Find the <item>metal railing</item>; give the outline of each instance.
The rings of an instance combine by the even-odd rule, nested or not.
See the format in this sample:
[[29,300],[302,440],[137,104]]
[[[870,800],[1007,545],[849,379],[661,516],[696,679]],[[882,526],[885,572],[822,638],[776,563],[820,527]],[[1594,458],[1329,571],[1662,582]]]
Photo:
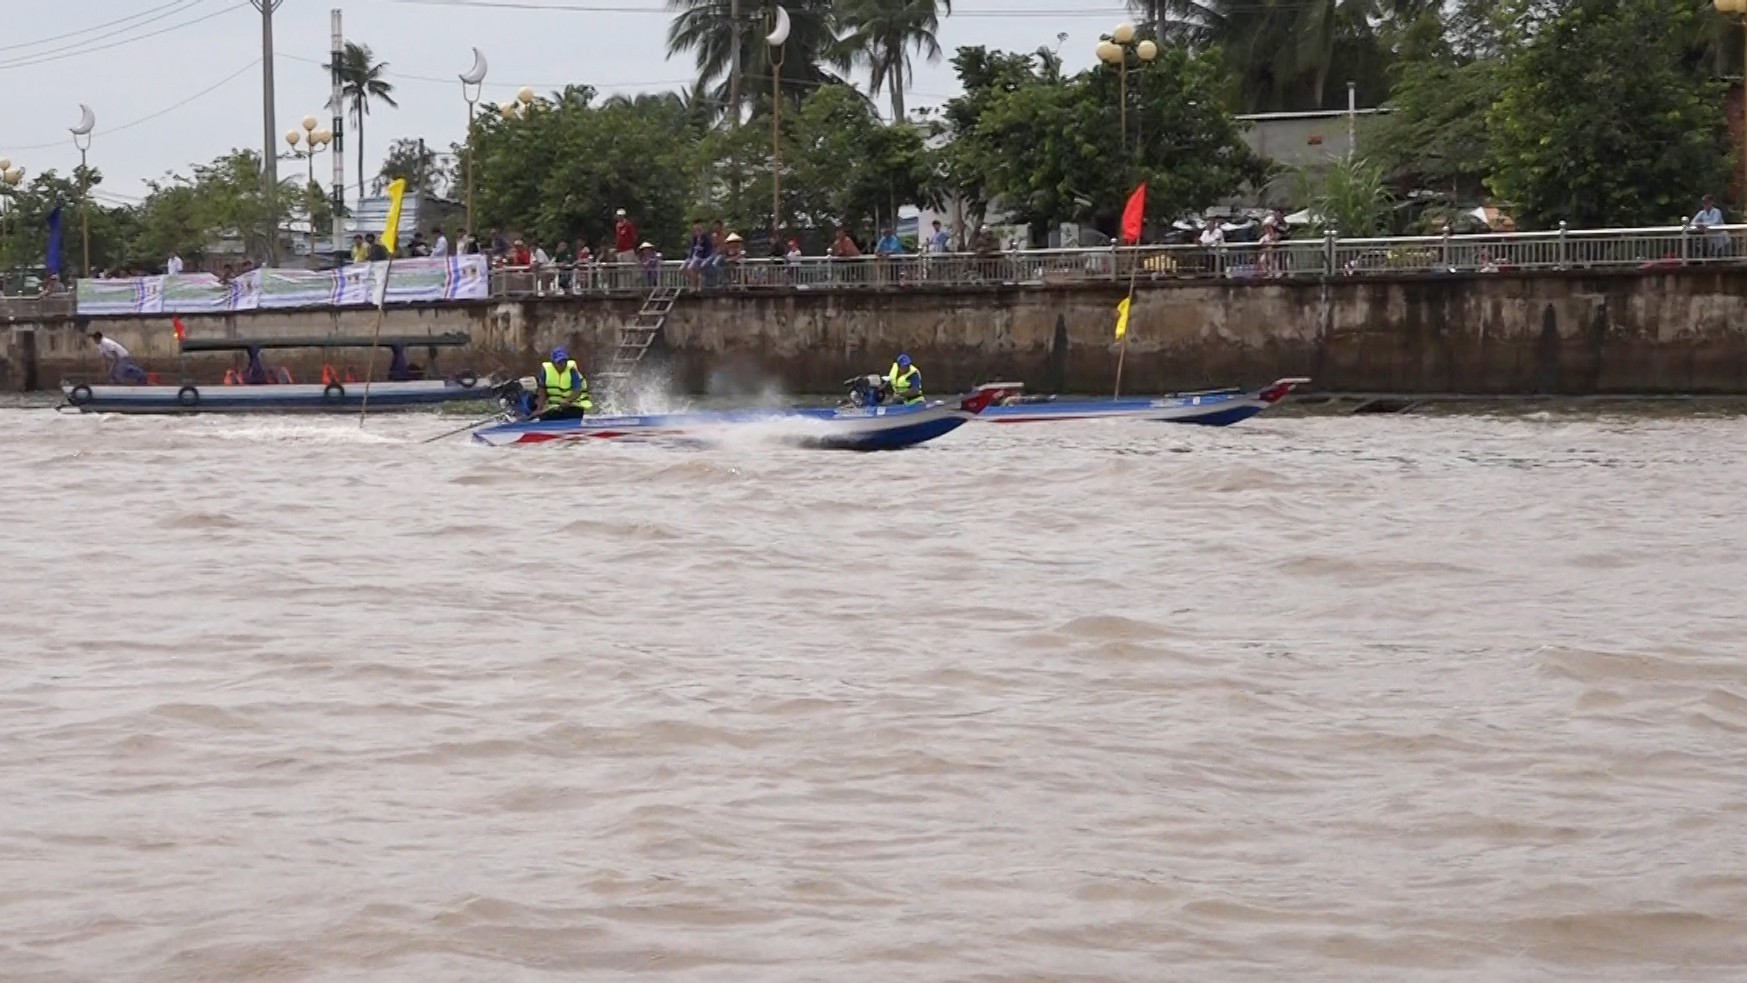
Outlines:
[[534,296],[639,296],[659,286],[711,292],[834,291],[977,288],[1206,278],[1244,280],[1487,273],[1548,270],[1631,270],[1690,265],[1747,262],[1747,224],[1701,230],[1690,227],[1578,230],[1498,234],[1363,238],[1340,238],[1330,233],[1320,238],[1203,246],[1194,244],[1113,248],[1029,250],[987,254],[907,254],[883,257],[719,258],[694,269],[679,261],[493,269],[492,296],[503,298]]

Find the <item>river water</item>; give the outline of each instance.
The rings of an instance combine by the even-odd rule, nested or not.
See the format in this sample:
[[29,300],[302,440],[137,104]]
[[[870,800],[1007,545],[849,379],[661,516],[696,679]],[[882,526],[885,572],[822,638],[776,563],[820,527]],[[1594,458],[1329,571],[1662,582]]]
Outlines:
[[1747,976],[1746,417],[1576,413],[1391,417],[1269,416],[1224,431],[1115,422],[968,428],[912,452],[864,457],[742,443],[702,450],[416,443],[458,422],[433,415],[355,420],[95,418],[0,410],[0,980],[37,981],[760,981],[1740,980]]

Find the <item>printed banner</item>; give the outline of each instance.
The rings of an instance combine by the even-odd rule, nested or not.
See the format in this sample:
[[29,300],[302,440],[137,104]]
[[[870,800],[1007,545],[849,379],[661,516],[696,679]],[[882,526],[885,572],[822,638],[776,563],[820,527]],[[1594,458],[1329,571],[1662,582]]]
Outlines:
[[286,269],[254,270],[226,283],[209,273],[102,280],[80,280],[77,285],[77,312],[82,315],[154,315],[170,313],[223,313],[273,309],[365,306],[371,303],[381,277],[388,275],[386,302],[390,304],[426,303],[488,299],[489,291],[488,259],[480,254],[440,258],[424,258],[352,265],[328,272]]

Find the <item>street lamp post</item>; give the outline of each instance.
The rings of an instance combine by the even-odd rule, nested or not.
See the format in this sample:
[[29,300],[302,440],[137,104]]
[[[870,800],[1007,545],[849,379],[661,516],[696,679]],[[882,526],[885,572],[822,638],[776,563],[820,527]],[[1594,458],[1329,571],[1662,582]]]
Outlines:
[[774,9],[772,28],[765,39],[770,49],[770,59],[772,70],[772,209],[771,228],[773,237],[779,236],[782,225],[780,197],[781,173],[780,121],[782,101],[780,76],[785,56],[785,46],[791,27],[789,15],[784,7],[777,5]]
[[1744,47],[1743,108],[1742,156],[1743,180],[1740,203],[1747,210],[1747,0],[1713,0],[1715,9],[1721,14],[1737,16],[1743,29]]
[[1126,134],[1127,76],[1130,70],[1131,55],[1137,67],[1152,62],[1158,54],[1156,44],[1150,40],[1136,41],[1136,29],[1131,23],[1121,23],[1111,33],[1099,42],[1095,50],[1096,55],[1100,61],[1117,69],[1119,73],[1119,130],[1121,135],[1124,155],[1128,154],[1128,143]]
[[468,72],[460,75],[463,97],[468,109],[468,120],[465,141],[465,201],[466,227],[470,235],[475,232],[473,211],[474,189],[473,154],[475,107],[482,94],[482,85],[488,69],[487,61],[479,49],[473,48],[474,64]]
[[[316,184],[313,175],[314,159],[316,154],[330,145],[333,139],[332,131],[320,127],[317,118],[312,115],[306,115],[301,122],[302,131],[294,129],[286,132],[285,139],[292,148],[294,156],[303,156],[307,162],[307,180],[303,196],[308,216],[309,227],[307,236],[312,262],[315,255],[314,245],[313,206],[308,190]],[[304,146],[304,150],[298,151],[300,143]]]
[[95,115],[88,106],[81,104],[81,116],[79,122],[69,130],[80,155],[80,213],[84,277],[89,278],[91,272],[88,219],[88,185],[87,152],[91,144],[91,135],[95,126]]
[[14,167],[10,158],[0,158],[0,192],[4,193],[0,198],[0,240],[7,243],[6,266],[10,267],[12,259],[10,241],[6,236],[7,220],[12,210],[12,200],[16,188],[23,178],[25,173],[23,167]]

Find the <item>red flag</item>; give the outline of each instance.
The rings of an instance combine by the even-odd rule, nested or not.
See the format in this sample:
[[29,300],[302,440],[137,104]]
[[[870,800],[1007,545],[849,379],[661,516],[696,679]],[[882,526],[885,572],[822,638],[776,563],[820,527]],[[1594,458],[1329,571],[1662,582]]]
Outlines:
[[173,317],[173,323],[176,340],[180,343],[184,341],[186,337],[186,325],[177,317]]
[[1121,231],[1123,244],[1138,244],[1141,240],[1144,221],[1146,193],[1146,185],[1143,181],[1130,196],[1123,213]]

